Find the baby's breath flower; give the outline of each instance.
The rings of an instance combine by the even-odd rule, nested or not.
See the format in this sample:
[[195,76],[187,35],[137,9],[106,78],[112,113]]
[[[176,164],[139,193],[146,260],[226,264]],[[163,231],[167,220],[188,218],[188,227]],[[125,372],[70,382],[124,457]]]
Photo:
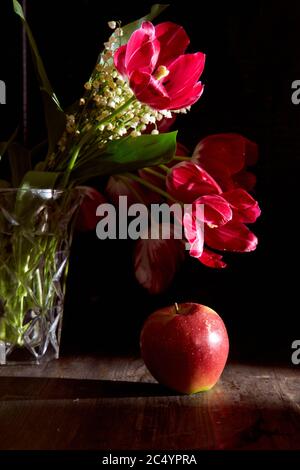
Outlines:
[[66,115],[66,129],[67,133],[71,134],[75,132],[75,116],[73,115]]
[[141,132],[135,130],[131,132],[130,135],[134,138],[135,138],[141,135]]
[[168,110],[162,110],[160,111],[163,116],[168,119],[171,118],[172,118],[172,113]]
[[66,115],[67,122],[71,123],[75,123],[75,116],[73,115]]
[[93,98],[94,102],[98,105],[101,104],[102,100],[102,97],[98,95],[95,95]]
[[92,85],[94,89],[98,89],[100,85],[100,82],[98,80],[94,80]]
[[116,36],[121,37],[123,36],[123,29],[121,28],[117,28],[115,31]]
[[145,113],[142,117],[141,120],[143,123],[148,124],[150,121],[150,117],[151,117],[149,113]]
[[126,128],[125,127],[121,127],[117,130],[117,134],[120,136],[122,136],[126,134],[127,132]]
[[131,125],[130,127],[134,129],[138,126],[139,122],[139,119],[138,118],[134,118],[134,120],[132,120]]
[[107,110],[105,110],[100,114],[99,119],[100,120],[101,120],[109,116],[110,112]]
[[110,101],[109,99],[108,106],[114,109],[115,107],[116,109],[116,103],[112,98]]
[[108,24],[109,28],[114,29],[112,30],[116,29],[117,24],[116,21],[109,21]]

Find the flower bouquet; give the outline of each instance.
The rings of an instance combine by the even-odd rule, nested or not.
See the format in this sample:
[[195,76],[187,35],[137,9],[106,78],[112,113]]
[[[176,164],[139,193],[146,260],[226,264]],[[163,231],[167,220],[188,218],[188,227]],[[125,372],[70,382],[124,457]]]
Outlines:
[[[100,54],[90,77],[86,83],[81,97],[67,110],[63,110],[51,86],[31,31],[18,0],[13,0],[14,11],[22,20],[32,52],[43,100],[48,133],[47,148],[42,144],[29,151],[16,143],[17,132],[0,147],[1,156],[7,153],[11,168],[11,180],[0,180],[0,363],[26,358],[38,362],[58,356],[68,262],[76,216],[80,213],[77,224],[93,228],[87,213],[92,209],[95,220],[96,206],[104,200],[103,196],[83,185],[92,178],[107,177],[106,198],[114,199],[123,195],[145,204],[164,201],[168,204],[190,204],[190,211],[172,219],[171,233],[179,226],[183,227],[190,254],[209,266],[224,267],[221,255],[207,249],[204,245],[204,228],[206,245],[217,250],[251,251],[256,247],[256,237],[246,228],[245,223],[253,222],[259,214],[258,204],[242,187],[243,171],[252,143],[239,136],[232,136],[233,142],[222,152],[222,142],[218,144],[217,139],[200,142],[192,157],[183,155],[176,141],[176,132],[166,132],[178,113],[186,113],[202,94],[203,86],[199,79],[204,69],[205,57],[203,53],[185,53],[190,40],[182,27],[169,21],[153,26],[152,20],[165,9],[166,5],[154,5],[148,15],[125,26],[112,21],[108,25],[113,31]],[[157,235],[150,241],[146,235],[137,241],[135,258],[136,274],[139,281],[152,292],[158,292],[169,284],[183,254],[184,242],[176,238],[162,239],[160,235],[163,223],[157,223]],[[157,253],[163,253],[166,269],[161,267]],[[234,147],[234,154],[230,155],[230,145]]]

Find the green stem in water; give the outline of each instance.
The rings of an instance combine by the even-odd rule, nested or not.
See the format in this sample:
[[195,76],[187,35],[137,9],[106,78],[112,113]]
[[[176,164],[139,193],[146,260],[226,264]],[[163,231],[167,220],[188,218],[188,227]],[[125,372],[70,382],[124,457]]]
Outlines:
[[166,198],[175,202],[179,202],[174,198],[167,192],[157,187],[153,184],[131,173],[125,173],[125,175],[141,184],[155,192],[161,195]]
[[41,279],[40,274],[40,272],[38,268],[36,271],[37,285],[37,289],[38,299],[41,309],[43,306],[43,291]]

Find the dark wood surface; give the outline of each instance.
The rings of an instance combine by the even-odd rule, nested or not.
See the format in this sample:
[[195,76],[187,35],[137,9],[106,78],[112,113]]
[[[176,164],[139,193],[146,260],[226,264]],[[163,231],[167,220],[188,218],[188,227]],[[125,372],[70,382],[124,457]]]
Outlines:
[[251,365],[234,363],[228,365],[218,385],[210,391],[191,396],[183,396],[173,393],[156,383],[149,374],[140,359],[129,357],[73,357],[63,358],[43,366],[5,366],[0,368],[0,448],[8,450],[23,449],[95,449],[100,450],[204,449],[300,449],[300,391],[299,370],[295,368]]

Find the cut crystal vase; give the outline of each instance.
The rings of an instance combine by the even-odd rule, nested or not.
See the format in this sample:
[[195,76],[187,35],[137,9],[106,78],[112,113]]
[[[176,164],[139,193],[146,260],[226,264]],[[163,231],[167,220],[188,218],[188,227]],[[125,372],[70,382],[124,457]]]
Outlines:
[[0,189],[0,364],[33,362],[38,363],[58,358],[61,332],[67,271],[75,217],[82,200],[82,193],[76,189],[66,191],[42,189]]

